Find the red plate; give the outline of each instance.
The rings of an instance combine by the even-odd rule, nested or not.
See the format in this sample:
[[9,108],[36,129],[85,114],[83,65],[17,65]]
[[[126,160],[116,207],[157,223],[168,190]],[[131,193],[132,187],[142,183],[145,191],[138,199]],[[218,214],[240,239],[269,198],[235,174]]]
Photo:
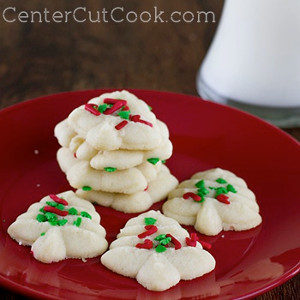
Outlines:
[[[6,109],[0,112],[1,151],[0,192],[0,212],[1,216],[0,243],[0,281],[3,286],[26,295],[50,298],[58,298],[139,299],[145,298],[166,299],[221,296],[225,299],[240,298],[249,298],[265,292],[284,282],[296,274],[299,270],[300,195],[299,191],[300,167],[300,148],[298,143],[280,130],[254,117],[231,108],[217,104],[203,101],[196,97],[170,93],[147,91],[133,91],[138,96],[147,101],[152,107],[157,116],[168,124],[174,146],[174,154],[167,164],[179,180],[187,179],[197,171],[218,166],[232,171],[244,178],[257,196],[263,219],[262,225],[252,230],[241,232],[223,232],[215,237],[202,237],[206,241],[212,243],[211,253],[215,256],[217,263],[215,271],[201,278],[189,281],[183,281],[167,291],[159,293],[147,291],[134,280],[113,273],[101,265],[99,258],[89,259],[85,263],[80,260],[67,260],[49,265],[38,262],[30,254],[30,248],[20,246],[7,235],[7,229],[17,216],[26,210],[31,203],[38,201],[47,194],[61,192],[70,188],[56,162],[55,155],[58,145],[52,133],[55,124],[66,117],[72,109],[107,90],[64,93],[31,100]],[[133,214],[128,215],[106,208],[96,207],[102,218],[102,225],[107,229],[109,243],[114,239],[119,230]],[[154,207],[160,208],[161,203]]]

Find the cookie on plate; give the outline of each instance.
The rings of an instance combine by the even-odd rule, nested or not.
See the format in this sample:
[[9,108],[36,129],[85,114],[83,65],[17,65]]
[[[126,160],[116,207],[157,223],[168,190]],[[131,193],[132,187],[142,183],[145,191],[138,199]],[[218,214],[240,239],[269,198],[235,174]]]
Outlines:
[[105,238],[106,232],[104,228],[100,225],[100,216],[95,210],[92,204],[81,198],[71,191],[67,191],[57,195],[51,194],[45,197],[39,202],[32,204],[25,213],[21,214],[8,228],[9,235],[21,245],[27,245],[31,246],[33,256],[38,260],[44,263],[56,262],[68,258],[79,258],[81,259],[94,257],[103,253],[107,249],[108,244]]
[[79,189],[76,192],[78,195],[89,201],[103,206],[112,207],[113,209],[127,213],[135,213],[142,212],[150,208],[152,204],[166,198],[170,190],[174,189],[177,185],[178,181],[170,172],[168,168],[162,164],[161,169],[158,173],[156,178],[148,182],[148,186],[142,191],[130,194],[118,193],[111,193],[100,191],[89,190]]
[[166,216],[176,219],[180,224],[189,225],[193,225],[197,231],[206,235],[216,235],[223,230],[227,231],[232,230],[239,231],[251,229],[259,225],[262,221],[255,195],[247,186],[245,181],[229,171],[218,168],[200,172],[193,175],[190,180],[184,181],[178,185],[176,189],[170,192],[168,196],[168,200],[163,204],[163,212]]
[[157,211],[150,211],[129,220],[118,235],[116,240],[110,246],[110,250],[105,253],[101,258],[101,263],[114,272],[125,276],[134,278],[148,290],[159,291],[164,291],[175,285],[181,280],[190,280],[201,276],[212,271],[215,267],[215,261],[213,257],[210,253],[203,249],[195,234],[190,236],[188,232],[180,226],[178,222],[170,218],[166,217]]

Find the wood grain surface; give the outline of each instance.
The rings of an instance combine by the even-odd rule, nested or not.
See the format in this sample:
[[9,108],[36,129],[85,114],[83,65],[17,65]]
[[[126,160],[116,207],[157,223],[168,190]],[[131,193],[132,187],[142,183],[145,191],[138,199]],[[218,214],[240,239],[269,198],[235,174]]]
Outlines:
[[[148,11],[152,12],[155,6],[164,11],[167,16],[174,11],[186,12],[209,11],[214,12],[216,22],[200,22],[182,23],[164,22],[135,23],[123,22],[79,23],[71,20],[66,23],[45,22],[23,23],[17,21],[10,23],[0,19],[0,108],[42,95],[75,90],[106,88],[130,88],[163,90],[196,95],[195,76],[209,46],[220,17],[223,4],[223,0],[143,0],[113,0],[79,1],[25,0],[21,1],[11,0],[0,0],[1,17],[5,7],[16,7],[17,11],[43,10],[47,8],[50,12],[59,11],[68,11],[81,6],[93,11],[101,10],[105,7],[108,11],[116,7],[124,7],[124,12],[132,10],[136,12]],[[258,297],[259,300],[280,299],[299,299],[299,275],[284,284]],[[18,299],[25,298],[5,289],[0,289],[1,299]],[[300,141],[300,128],[293,128],[285,130]],[[14,14],[7,14],[8,18],[13,18]]]

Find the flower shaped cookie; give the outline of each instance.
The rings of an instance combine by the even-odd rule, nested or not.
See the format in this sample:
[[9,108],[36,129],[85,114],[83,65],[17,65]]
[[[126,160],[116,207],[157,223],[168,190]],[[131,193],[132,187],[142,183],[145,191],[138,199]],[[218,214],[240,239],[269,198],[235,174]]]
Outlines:
[[57,262],[66,258],[88,258],[97,256],[103,253],[107,248],[108,244],[105,238],[106,232],[104,228],[100,225],[100,216],[95,210],[92,204],[75,195],[71,190],[57,195],[52,194],[43,198],[41,201],[33,204],[29,207],[28,211],[19,216],[14,223],[9,226],[8,231],[9,235],[20,244],[27,245],[31,245],[33,256],[38,260],[45,263]]
[[108,206],[119,211],[122,211],[126,213],[136,213],[144,211],[150,208],[152,204],[166,198],[170,190],[174,189],[178,185],[178,180],[172,175],[171,175],[169,170],[165,165],[161,165],[161,169],[158,173],[156,178],[148,183],[148,186],[142,191],[130,194],[118,193],[111,193],[91,190],[87,191],[79,188],[76,192],[78,195],[91,202],[96,203],[103,206]]
[[187,231],[180,226],[176,220],[163,216],[160,212],[150,211],[129,220],[111,245],[109,250],[101,257],[101,262],[108,268],[115,272],[125,276],[134,278],[147,289],[155,291],[163,291],[175,285],[181,280],[189,280],[203,275],[213,270],[215,266],[215,260],[208,252],[203,249],[195,234],[190,237]]
[[100,170],[104,170],[107,168],[112,167],[120,170],[134,167],[152,158],[158,158],[161,160],[167,160],[172,154],[173,147],[169,139],[169,134],[167,126],[161,121],[157,120],[157,125],[159,126],[161,134],[163,138],[160,145],[150,150],[134,150],[122,149],[110,151],[106,150],[98,150],[94,148],[84,139],[73,131],[68,124],[68,120],[64,120],[55,127],[55,135],[57,138],[59,143],[62,147],[67,148],[72,152],[74,156],[80,160],[88,160],[92,168]]
[[258,226],[262,220],[259,214],[259,208],[253,192],[249,190],[245,181],[234,174],[228,171],[218,168],[194,174],[190,179],[179,184],[178,187],[169,194],[168,199],[163,206],[163,212],[165,215],[173,218],[182,224],[189,225],[193,225],[197,231],[207,235],[216,235],[223,230],[234,230],[238,231],[245,230]]
[[63,172],[66,173],[68,180],[71,186],[77,189],[80,189],[84,187],[88,187],[95,191],[100,191],[130,194],[142,191],[147,187],[149,181],[154,180],[161,168],[162,163],[159,161],[155,164],[148,162],[147,161],[133,168],[122,170],[98,170],[91,168],[88,161],[80,160],[75,158],[70,150],[66,148],[60,148],[57,153],[57,160]]
[[[88,103],[73,110],[67,119],[68,125],[71,131],[78,135],[88,143],[92,147],[97,150],[116,150],[120,149],[141,150],[149,150],[158,147],[163,142],[163,136],[161,131],[161,127],[157,124],[157,120],[155,116],[151,111],[146,103],[127,91],[115,91],[117,92],[102,94],[101,96],[91,99]],[[60,125],[55,131],[56,136],[60,136],[59,130],[65,127]],[[65,139],[60,138],[61,142]]]

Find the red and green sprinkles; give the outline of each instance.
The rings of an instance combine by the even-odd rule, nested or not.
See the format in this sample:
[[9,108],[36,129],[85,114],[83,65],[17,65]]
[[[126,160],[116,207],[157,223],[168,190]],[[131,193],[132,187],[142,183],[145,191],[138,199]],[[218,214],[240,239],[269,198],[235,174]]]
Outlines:
[[84,108],[89,112],[94,115],[96,116],[100,116],[101,114],[108,115],[113,115],[115,112],[121,119],[125,119],[115,126],[115,130],[120,130],[125,127],[128,123],[128,121],[132,121],[136,123],[140,123],[148,126],[153,127],[153,124],[145,120],[141,119],[141,115],[131,115],[131,113],[126,100],[120,99],[105,98],[103,101],[104,103],[99,105],[90,103],[85,104]]
[[[162,253],[166,251],[173,243],[174,249],[177,250],[182,248],[182,244],[171,234],[167,233],[168,234],[160,234],[154,237],[153,241],[147,238],[141,243],[136,243],[136,248],[143,249],[147,249],[149,250],[154,248],[157,253]],[[155,233],[159,229],[154,225],[157,220],[151,217],[144,218],[145,227],[146,231],[137,236],[142,239]],[[187,246],[196,247],[198,242],[201,244],[203,248],[208,250],[212,247],[209,243],[200,240],[196,233],[191,233],[190,236],[185,239]]]
[[68,223],[68,220],[64,218],[58,218],[60,217],[64,217],[68,215],[72,215],[75,216],[80,215],[72,224],[79,227],[82,221],[82,217],[92,219],[92,216],[88,212],[84,211],[79,212],[76,208],[72,207],[67,210],[66,211],[65,207],[69,203],[64,199],[59,197],[53,194],[48,195],[53,201],[46,201],[46,205],[42,207],[39,211],[40,212],[36,217],[37,222],[47,222],[53,226],[63,226]]
[[[230,204],[229,198],[230,197],[226,195],[230,192],[235,193],[237,193],[237,190],[235,189],[233,185],[229,184],[228,183],[225,179],[221,178],[217,178],[215,181],[220,184],[224,185],[226,186],[212,187],[207,187],[211,190],[215,190],[215,199],[222,203],[226,204]],[[191,198],[195,201],[200,203],[205,201],[205,197],[208,193],[209,195],[209,191],[205,186],[205,181],[203,180],[199,180],[195,185],[196,188],[197,186],[197,193],[189,192],[185,193],[183,196],[184,200]]]

